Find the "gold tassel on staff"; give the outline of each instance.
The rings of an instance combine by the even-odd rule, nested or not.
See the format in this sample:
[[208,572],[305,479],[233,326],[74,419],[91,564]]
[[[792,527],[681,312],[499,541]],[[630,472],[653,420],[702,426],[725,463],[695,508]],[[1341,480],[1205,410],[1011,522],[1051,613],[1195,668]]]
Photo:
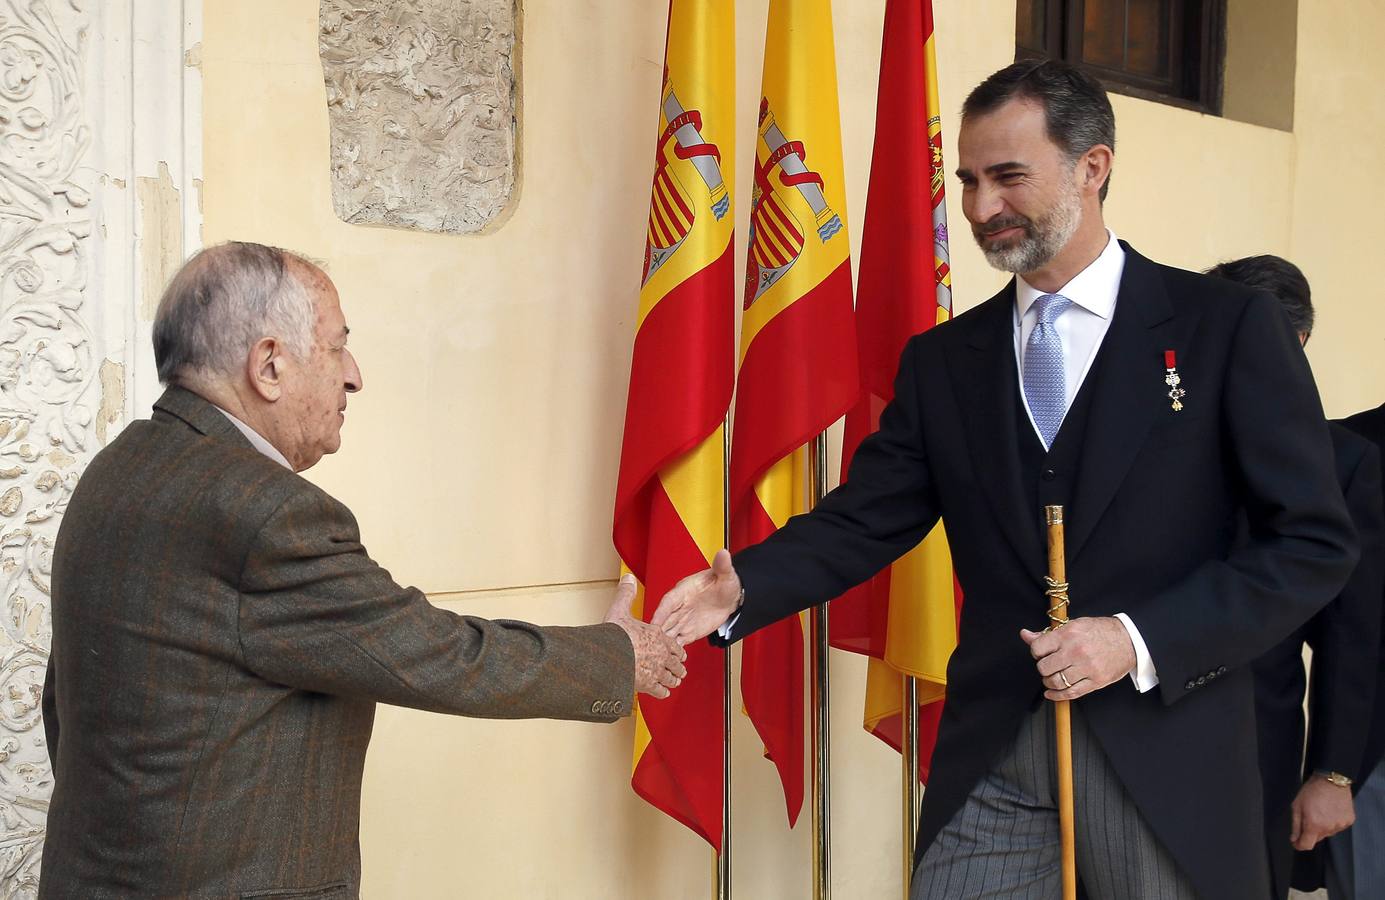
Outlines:
[[[1059,814],[1061,839],[1063,900],[1076,900],[1076,878],[1071,713],[1070,701],[1063,700],[1054,702],[1056,730],[1056,752]],[[1045,517],[1047,525],[1049,574],[1046,579],[1047,614],[1050,620],[1049,630],[1060,628],[1068,622],[1068,585],[1066,579],[1063,508],[1060,504],[1045,506]]]
[[[830,723],[829,634],[827,605],[813,607],[810,616],[811,650],[811,717],[813,796],[812,808],[813,830],[813,900],[827,900],[831,892],[830,869]],[[827,493],[827,444],[825,435],[821,434],[814,438],[810,446],[812,490],[812,505],[816,506]]]
[[914,676],[903,675],[903,708],[901,757],[902,763],[902,791],[903,809],[902,824],[903,894],[904,900],[909,900],[914,863],[920,793],[919,788],[919,729],[917,681]]

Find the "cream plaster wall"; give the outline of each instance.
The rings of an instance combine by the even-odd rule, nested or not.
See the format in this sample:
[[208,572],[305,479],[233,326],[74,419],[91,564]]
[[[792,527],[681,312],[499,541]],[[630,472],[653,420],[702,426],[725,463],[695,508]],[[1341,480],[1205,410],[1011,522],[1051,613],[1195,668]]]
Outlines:
[[[495,233],[462,239],[344,225],[333,215],[329,193],[327,120],[317,49],[317,4],[311,0],[205,0],[205,240],[241,238],[278,243],[326,260],[341,292],[367,389],[350,403],[344,448],[311,475],[354,509],[373,556],[453,610],[558,623],[593,621],[602,613],[616,568],[609,532],[650,176],[665,4],[646,0],[526,0],[522,57],[525,99],[520,196],[513,218]],[[1377,401],[1382,392],[1381,311],[1350,289],[1367,281],[1369,257],[1328,231],[1336,218],[1354,214],[1363,239],[1383,196],[1370,179],[1382,160],[1385,124],[1368,86],[1385,78],[1385,60],[1366,43],[1385,23],[1379,4],[1340,2],[1299,27],[1297,133],[1269,130],[1115,95],[1120,141],[1107,218],[1119,234],[1154,258],[1194,268],[1252,252],[1296,253],[1318,286],[1323,322],[1311,348],[1331,410],[1339,413]],[[381,707],[367,773],[362,832],[366,895],[375,898],[706,898],[712,854],[691,834],[634,797],[628,786],[631,726],[480,722]],[[857,657],[834,653],[834,884],[839,898],[896,897],[899,884],[898,758],[858,728],[864,669]],[[789,833],[772,773],[739,715],[736,724],[735,888],[738,896],[758,900],[808,897],[808,817]],[[850,227],[857,241],[869,164],[883,0],[837,0],[835,13]],[[944,110],[953,113],[969,86],[1013,58],[1013,0],[936,0]],[[739,185],[748,184],[767,0],[743,0],[739,5]],[[958,308],[973,306],[1001,285],[968,238],[955,193],[949,203]],[[956,117],[945,118],[948,159],[955,159]]]
[[1295,110],[1296,150],[1290,251],[1313,285],[1317,322],[1308,349],[1329,416],[1341,416],[1385,402],[1385,291],[1380,274],[1381,210],[1385,208],[1385,181],[1375,175],[1385,163],[1385,62],[1376,39],[1385,34],[1385,3],[1318,0],[1301,6]]

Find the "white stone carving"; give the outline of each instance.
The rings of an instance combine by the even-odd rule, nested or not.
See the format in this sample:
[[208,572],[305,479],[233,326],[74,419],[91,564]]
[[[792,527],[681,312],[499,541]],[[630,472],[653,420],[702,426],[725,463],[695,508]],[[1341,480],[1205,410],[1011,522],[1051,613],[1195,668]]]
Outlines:
[[85,0],[3,0],[0,4],[0,605],[0,898],[35,896],[44,823],[52,782],[40,719],[40,697],[51,635],[48,600],[52,549],[59,521],[82,465],[94,450],[94,409],[98,405],[100,360],[94,350],[87,288],[91,269],[93,170],[82,167],[92,142],[83,107],[83,66],[91,17]]
[[517,14],[514,0],[320,0],[320,44],[331,130],[331,177],[336,214],[352,224],[382,225],[446,233],[474,233],[493,223],[505,212],[515,191],[517,83],[512,58],[515,51]]
[[[0,0],[0,900],[35,897],[52,778],[41,720],[41,693],[51,640],[50,591],[52,552],[62,514],[83,467],[131,415],[131,397],[145,415],[156,387],[146,321],[137,318],[140,297],[160,287],[144,283],[164,276],[145,257],[157,259],[168,244],[194,249],[200,223],[191,189],[201,172],[200,74],[187,52],[201,36],[201,0]],[[173,160],[174,223],[154,229],[137,212],[134,185],[141,180],[170,180],[166,160]]]

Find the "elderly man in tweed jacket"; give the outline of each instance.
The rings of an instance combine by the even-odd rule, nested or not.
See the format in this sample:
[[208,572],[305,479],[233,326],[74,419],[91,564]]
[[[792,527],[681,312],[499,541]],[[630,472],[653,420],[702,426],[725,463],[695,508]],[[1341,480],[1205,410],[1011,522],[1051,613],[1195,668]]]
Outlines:
[[134,423],[93,460],[71,500],[57,542],[53,566],[53,652],[42,701],[55,779],[40,886],[41,897],[356,897],[359,890],[358,820],[362,772],[376,702],[491,718],[541,717],[609,722],[629,713],[635,689],[663,697],[683,676],[681,649],[627,612],[633,586],[623,584],[605,624],[570,629],[461,617],[432,606],[417,589],[401,587],[366,554],[349,509],[297,474],[338,448],[347,395],[362,388],[336,291],[325,274],[301,257],[257,244],[229,244],[202,251],[173,279],[159,307],[153,336],[160,378],[168,387],[149,420]]

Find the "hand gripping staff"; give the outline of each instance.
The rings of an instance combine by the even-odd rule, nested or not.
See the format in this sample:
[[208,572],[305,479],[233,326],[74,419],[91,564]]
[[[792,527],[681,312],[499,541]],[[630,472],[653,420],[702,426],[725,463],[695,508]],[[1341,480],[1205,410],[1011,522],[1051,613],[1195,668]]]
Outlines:
[[[1071,715],[1070,700],[1054,701],[1056,733],[1056,756],[1061,847],[1063,900],[1076,900],[1076,877]],[[1063,508],[1060,504],[1045,506],[1049,573],[1045,579],[1049,632],[1068,623],[1068,585],[1066,577]]]

